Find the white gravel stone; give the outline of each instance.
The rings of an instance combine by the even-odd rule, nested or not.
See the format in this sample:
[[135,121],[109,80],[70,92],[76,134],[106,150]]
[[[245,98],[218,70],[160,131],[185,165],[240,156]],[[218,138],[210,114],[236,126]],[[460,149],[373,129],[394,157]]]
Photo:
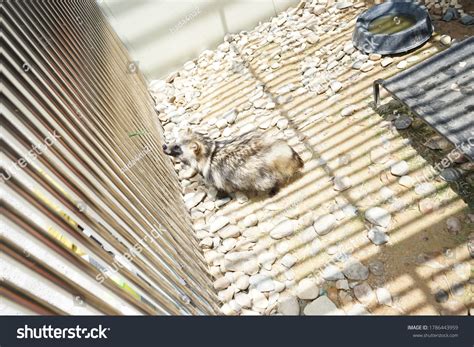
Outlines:
[[223,252],[225,253],[233,249],[235,246],[237,242],[238,241],[234,238],[227,238],[222,241],[222,247],[221,247]]
[[333,92],[336,93],[341,90],[342,86],[343,86],[341,82],[337,81],[333,81],[330,83],[330,87]]
[[228,203],[231,199],[230,197],[223,197],[225,198],[217,199],[215,202],[216,209],[217,208],[221,207]]
[[242,309],[242,305],[237,300],[233,299],[228,302],[229,307],[235,312],[238,314],[241,310]]
[[259,273],[250,277],[249,281],[251,288],[256,288],[258,291],[263,292],[269,292],[274,290],[275,289],[274,285],[273,280],[270,276]]
[[404,60],[400,61],[397,65],[397,68],[400,69],[405,69],[407,67],[408,63],[406,60]]
[[397,182],[401,185],[405,187],[410,188],[414,186],[416,182],[416,180],[410,176],[405,175],[405,176],[400,177],[399,181]]
[[184,198],[185,205],[188,210],[196,206],[205,198],[206,194],[205,192],[193,192],[185,195]]
[[262,293],[256,290],[250,291],[250,293],[252,299],[252,304],[254,308],[259,309],[266,309],[268,306],[268,300],[266,296]]
[[240,229],[238,226],[234,225],[227,225],[218,231],[218,233],[219,237],[223,239],[234,238],[238,237],[241,233]]
[[253,132],[256,130],[256,125],[252,123],[249,123],[240,128],[239,133],[241,135],[248,133]]
[[[375,66],[374,62],[370,60],[367,61],[362,63],[362,61],[359,65],[359,70],[363,72],[367,72],[372,70]],[[355,68],[354,65],[353,68]]]
[[450,46],[452,41],[451,37],[448,35],[442,35],[440,39],[440,41],[443,45],[448,46]]
[[235,282],[235,287],[240,290],[246,290],[249,286],[249,280],[250,276],[243,274],[238,277]]
[[218,119],[215,124],[216,127],[222,130],[223,129],[227,127],[228,123],[226,119],[224,118],[220,119]]
[[394,191],[389,188],[384,186],[379,191],[379,195],[383,201],[389,200],[393,198],[396,194]]
[[348,54],[352,54],[355,50],[354,46],[353,45],[352,41],[348,41],[344,44],[343,49],[343,51]]
[[317,234],[321,236],[328,234],[333,228],[335,225],[337,221],[335,216],[331,214],[329,214],[318,217],[313,224],[313,226]]
[[235,301],[243,308],[250,308],[252,304],[252,300],[248,293],[240,292],[235,294]]
[[392,165],[390,169],[392,174],[396,176],[402,176],[406,175],[409,171],[409,167],[407,162],[403,160]]
[[249,199],[244,193],[240,192],[236,192],[235,195],[236,200],[241,204],[243,204],[249,201]]
[[258,127],[262,129],[264,129],[264,130],[269,128],[271,124],[271,120],[265,120],[267,121],[262,121],[264,122],[260,123]]
[[229,304],[230,303],[224,303],[221,307],[220,309],[223,314],[227,316],[231,316],[236,314],[237,312],[234,311]]
[[246,228],[253,227],[251,226],[256,226],[258,223],[258,219],[256,215],[254,214],[249,214],[251,215],[247,215],[242,221],[242,226]]
[[314,33],[310,33],[306,38],[309,43],[314,44],[318,42],[319,40],[319,36]]
[[287,268],[291,268],[298,260],[294,255],[290,254],[286,254],[281,260],[281,264]]
[[227,270],[236,271],[240,271],[245,273],[249,275],[252,275],[257,273],[259,269],[259,265],[257,260],[253,252],[247,251],[242,251],[240,252],[235,252],[229,253],[224,256],[224,265]]
[[370,53],[369,55],[369,59],[373,61],[377,61],[381,59],[382,57],[382,55],[375,53]]
[[275,288],[275,292],[279,293],[283,291],[285,288],[285,283],[281,282],[277,280],[273,280]]
[[336,305],[326,296],[321,296],[313,301],[304,308],[304,314],[308,316],[309,315],[344,315],[344,312],[336,307]]
[[226,123],[232,124],[236,121],[237,117],[237,113],[235,109],[231,109],[223,115],[223,118],[228,122]]
[[376,294],[377,299],[379,303],[379,304],[384,305],[391,306],[392,304],[392,298],[390,293],[388,290],[388,289],[381,287],[383,288],[377,288],[375,292]]
[[262,252],[258,257],[258,261],[262,266],[264,268],[267,270],[271,270],[272,265],[275,261],[277,256],[274,252]]
[[306,300],[311,300],[317,298],[319,294],[319,288],[314,278],[303,278],[298,284],[296,294],[298,298]]
[[317,239],[316,239],[312,241],[310,247],[310,253],[313,257],[314,256],[320,252],[322,247],[322,243],[321,240]]
[[376,245],[381,245],[387,243],[389,240],[389,236],[382,230],[376,227],[372,227],[368,232],[367,237]]
[[358,281],[362,280],[366,280],[368,278],[369,272],[368,268],[361,263],[360,261],[356,260],[352,260],[348,261],[343,270],[343,274],[350,280]]
[[[315,15],[319,15],[323,14],[326,10],[326,6],[325,5],[321,5],[317,4],[319,5],[314,5],[313,8],[313,12]],[[318,2],[321,3],[323,2]]]
[[355,111],[355,106],[354,108],[353,104],[342,109],[341,114],[342,118],[343,117],[351,116]]
[[219,291],[225,289],[230,286],[231,282],[228,277],[223,276],[223,277],[218,278],[214,283],[214,288]]
[[282,314],[282,315],[295,316],[299,315],[300,311],[300,307],[298,301],[298,300],[295,296],[291,295],[280,295],[279,299],[278,300],[278,312]]
[[336,266],[331,264],[327,266],[322,270],[322,276],[325,280],[330,281],[335,281],[344,279],[344,275],[340,269]]
[[365,213],[365,218],[371,223],[375,225],[380,226],[384,228],[388,227],[391,221],[391,216],[389,212],[389,211],[379,207],[372,207],[374,208],[369,208]]
[[279,255],[286,254],[289,250],[289,245],[287,241],[282,241],[278,243],[277,243],[275,248]]
[[215,205],[214,201],[207,201],[202,204],[202,207],[206,210],[207,210],[211,211],[215,209]]
[[224,137],[228,137],[232,135],[233,131],[231,128],[228,127],[224,129],[222,133],[223,138]]
[[380,147],[374,148],[376,149],[371,150],[370,155],[371,161],[374,163],[379,164],[387,162],[389,158],[389,153],[386,148]]
[[415,186],[415,193],[419,195],[423,195],[424,196],[429,195],[435,192],[436,191],[436,187],[432,183],[428,182],[424,182]]
[[297,222],[294,220],[284,220],[275,226],[273,230],[270,232],[270,236],[275,239],[279,239],[290,236],[293,234],[297,226]]
[[235,288],[232,286],[230,286],[226,289],[222,290],[218,292],[218,298],[223,302],[228,302],[232,299],[235,292]]
[[230,223],[230,221],[228,217],[224,216],[219,216],[215,218],[214,219],[210,224],[209,231],[212,233],[214,233],[221,229]]
[[213,244],[213,239],[211,237],[207,237],[203,239],[202,239],[199,245],[202,248],[208,248],[208,249],[212,248]]
[[283,118],[279,120],[278,121],[276,125],[278,129],[283,130],[288,128],[289,123],[288,119],[284,118]]
[[343,191],[349,189],[352,185],[350,178],[346,176],[335,176],[334,179],[333,184],[334,182],[334,190],[339,191]]
[[382,59],[380,63],[382,67],[386,67],[393,63],[393,58],[389,57],[386,57]]

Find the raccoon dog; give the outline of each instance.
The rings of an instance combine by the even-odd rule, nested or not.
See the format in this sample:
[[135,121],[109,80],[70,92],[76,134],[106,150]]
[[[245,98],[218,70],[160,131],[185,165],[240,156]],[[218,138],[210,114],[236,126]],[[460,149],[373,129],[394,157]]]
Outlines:
[[284,184],[304,166],[302,159],[284,140],[272,139],[260,132],[250,133],[228,140],[214,141],[202,134],[188,130],[178,135],[176,142],[168,145],[162,145],[165,154],[178,158],[182,162],[192,167],[203,176],[206,183],[215,187],[221,194],[242,191],[253,193],[265,192],[273,195],[277,193],[280,187]]

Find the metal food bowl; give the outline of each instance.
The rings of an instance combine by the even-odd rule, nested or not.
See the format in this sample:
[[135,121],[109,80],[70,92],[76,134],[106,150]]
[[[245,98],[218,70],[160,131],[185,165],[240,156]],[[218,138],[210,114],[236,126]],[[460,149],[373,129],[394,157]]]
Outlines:
[[[353,45],[366,53],[378,53],[383,55],[400,53],[408,51],[421,45],[427,41],[431,36],[433,32],[433,28],[429,14],[424,7],[414,3],[408,2],[387,2],[372,7],[358,17],[353,35]],[[380,29],[374,26],[375,20],[379,21],[384,18],[393,18],[394,23],[385,30],[383,25],[378,33],[376,29]],[[396,30],[403,18],[405,26],[398,27],[401,31]],[[390,33],[390,30],[395,31]]]

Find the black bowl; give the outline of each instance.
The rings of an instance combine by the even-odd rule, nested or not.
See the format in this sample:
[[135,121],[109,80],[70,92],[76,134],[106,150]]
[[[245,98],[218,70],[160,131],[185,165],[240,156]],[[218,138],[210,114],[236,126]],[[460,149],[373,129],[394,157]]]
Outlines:
[[[358,17],[352,39],[355,47],[367,53],[378,53],[383,55],[399,53],[405,52],[415,48],[426,42],[431,36],[433,32],[433,28],[429,14],[423,6],[408,2],[387,2],[372,7]],[[391,34],[377,34],[369,32],[369,25],[375,19],[385,15],[407,15],[415,18],[415,24],[402,31]]]

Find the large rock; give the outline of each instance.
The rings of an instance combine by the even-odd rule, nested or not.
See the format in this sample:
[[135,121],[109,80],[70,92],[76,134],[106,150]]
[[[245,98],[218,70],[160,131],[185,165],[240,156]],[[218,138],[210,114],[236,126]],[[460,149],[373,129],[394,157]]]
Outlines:
[[292,295],[282,295],[279,297],[278,304],[278,312],[282,314],[283,315],[299,315],[300,311],[300,307],[298,301],[296,297]]
[[307,315],[344,315],[344,312],[336,307],[336,305],[326,296],[321,296],[313,301],[304,308],[304,314]]

